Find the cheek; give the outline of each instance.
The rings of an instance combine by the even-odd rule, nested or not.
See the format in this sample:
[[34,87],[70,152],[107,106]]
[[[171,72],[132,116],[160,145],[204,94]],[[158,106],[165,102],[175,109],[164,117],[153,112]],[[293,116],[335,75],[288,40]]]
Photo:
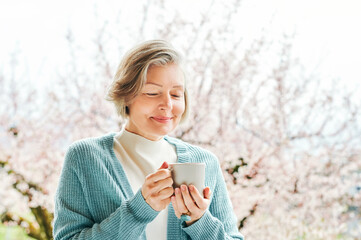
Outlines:
[[181,116],[185,110],[185,103],[183,102],[179,102],[174,105],[174,110],[176,110],[177,115],[180,115]]
[[132,116],[138,118],[143,118],[145,116],[149,115],[151,112],[151,108],[149,104],[150,103],[144,102],[134,102],[130,107],[130,111]]

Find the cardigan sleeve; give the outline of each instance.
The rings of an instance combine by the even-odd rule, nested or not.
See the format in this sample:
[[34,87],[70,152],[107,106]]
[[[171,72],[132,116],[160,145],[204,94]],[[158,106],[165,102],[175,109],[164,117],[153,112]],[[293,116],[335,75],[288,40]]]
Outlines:
[[59,184],[55,198],[54,225],[54,240],[81,239],[91,240],[100,239],[104,240],[111,239],[145,239],[145,231],[146,225],[154,219],[159,213],[151,208],[145,201],[140,190],[131,198],[122,202],[120,206],[108,217],[99,223],[94,222],[91,211],[89,209],[77,172],[77,152],[70,149],[66,156]]
[[216,164],[216,183],[212,198],[211,203],[209,207],[201,218],[190,226],[186,226],[185,222],[182,222],[182,228],[192,239],[213,240],[218,239],[216,240],[227,239],[227,240],[234,239],[238,239],[242,240],[245,238],[239,232],[236,224],[237,220],[233,210],[232,204],[229,197],[223,175],[217,159]]

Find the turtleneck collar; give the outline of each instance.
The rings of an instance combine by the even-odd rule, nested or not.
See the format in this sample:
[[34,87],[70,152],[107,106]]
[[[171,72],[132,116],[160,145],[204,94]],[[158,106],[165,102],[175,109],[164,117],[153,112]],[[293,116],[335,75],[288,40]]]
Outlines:
[[[153,172],[161,166],[164,161],[166,161],[169,163],[176,162],[177,158],[175,146],[169,143],[164,137],[159,140],[155,141],[150,140],[142,136],[129,132],[123,128],[120,132],[114,136],[115,140],[115,151],[119,153],[124,152],[131,161],[137,165],[145,174],[145,176]],[[118,156],[120,158],[126,158]]]
[[129,149],[133,149],[133,151],[146,153],[150,153],[154,154],[154,150],[165,147],[168,144],[163,137],[159,140],[156,141],[150,140],[144,137],[134,133],[130,132],[124,128],[120,131],[120,132],[116,137],[122,144],[125,148]]

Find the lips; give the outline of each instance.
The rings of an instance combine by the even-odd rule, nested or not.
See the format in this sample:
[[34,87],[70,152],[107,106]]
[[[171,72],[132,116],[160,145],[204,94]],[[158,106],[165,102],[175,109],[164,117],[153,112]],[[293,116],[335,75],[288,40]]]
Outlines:
[[157,116],[153,117],[152,118],[152,119],[158,122],[163,123],[167,123],[171,121],[172,119],[172,117]]

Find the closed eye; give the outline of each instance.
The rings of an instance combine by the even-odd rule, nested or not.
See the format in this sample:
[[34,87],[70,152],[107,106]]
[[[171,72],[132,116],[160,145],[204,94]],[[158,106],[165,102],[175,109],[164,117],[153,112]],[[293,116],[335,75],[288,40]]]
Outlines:
[[159,94],[155,93],[145,93],[146,95],[151,96],[157,96]]

